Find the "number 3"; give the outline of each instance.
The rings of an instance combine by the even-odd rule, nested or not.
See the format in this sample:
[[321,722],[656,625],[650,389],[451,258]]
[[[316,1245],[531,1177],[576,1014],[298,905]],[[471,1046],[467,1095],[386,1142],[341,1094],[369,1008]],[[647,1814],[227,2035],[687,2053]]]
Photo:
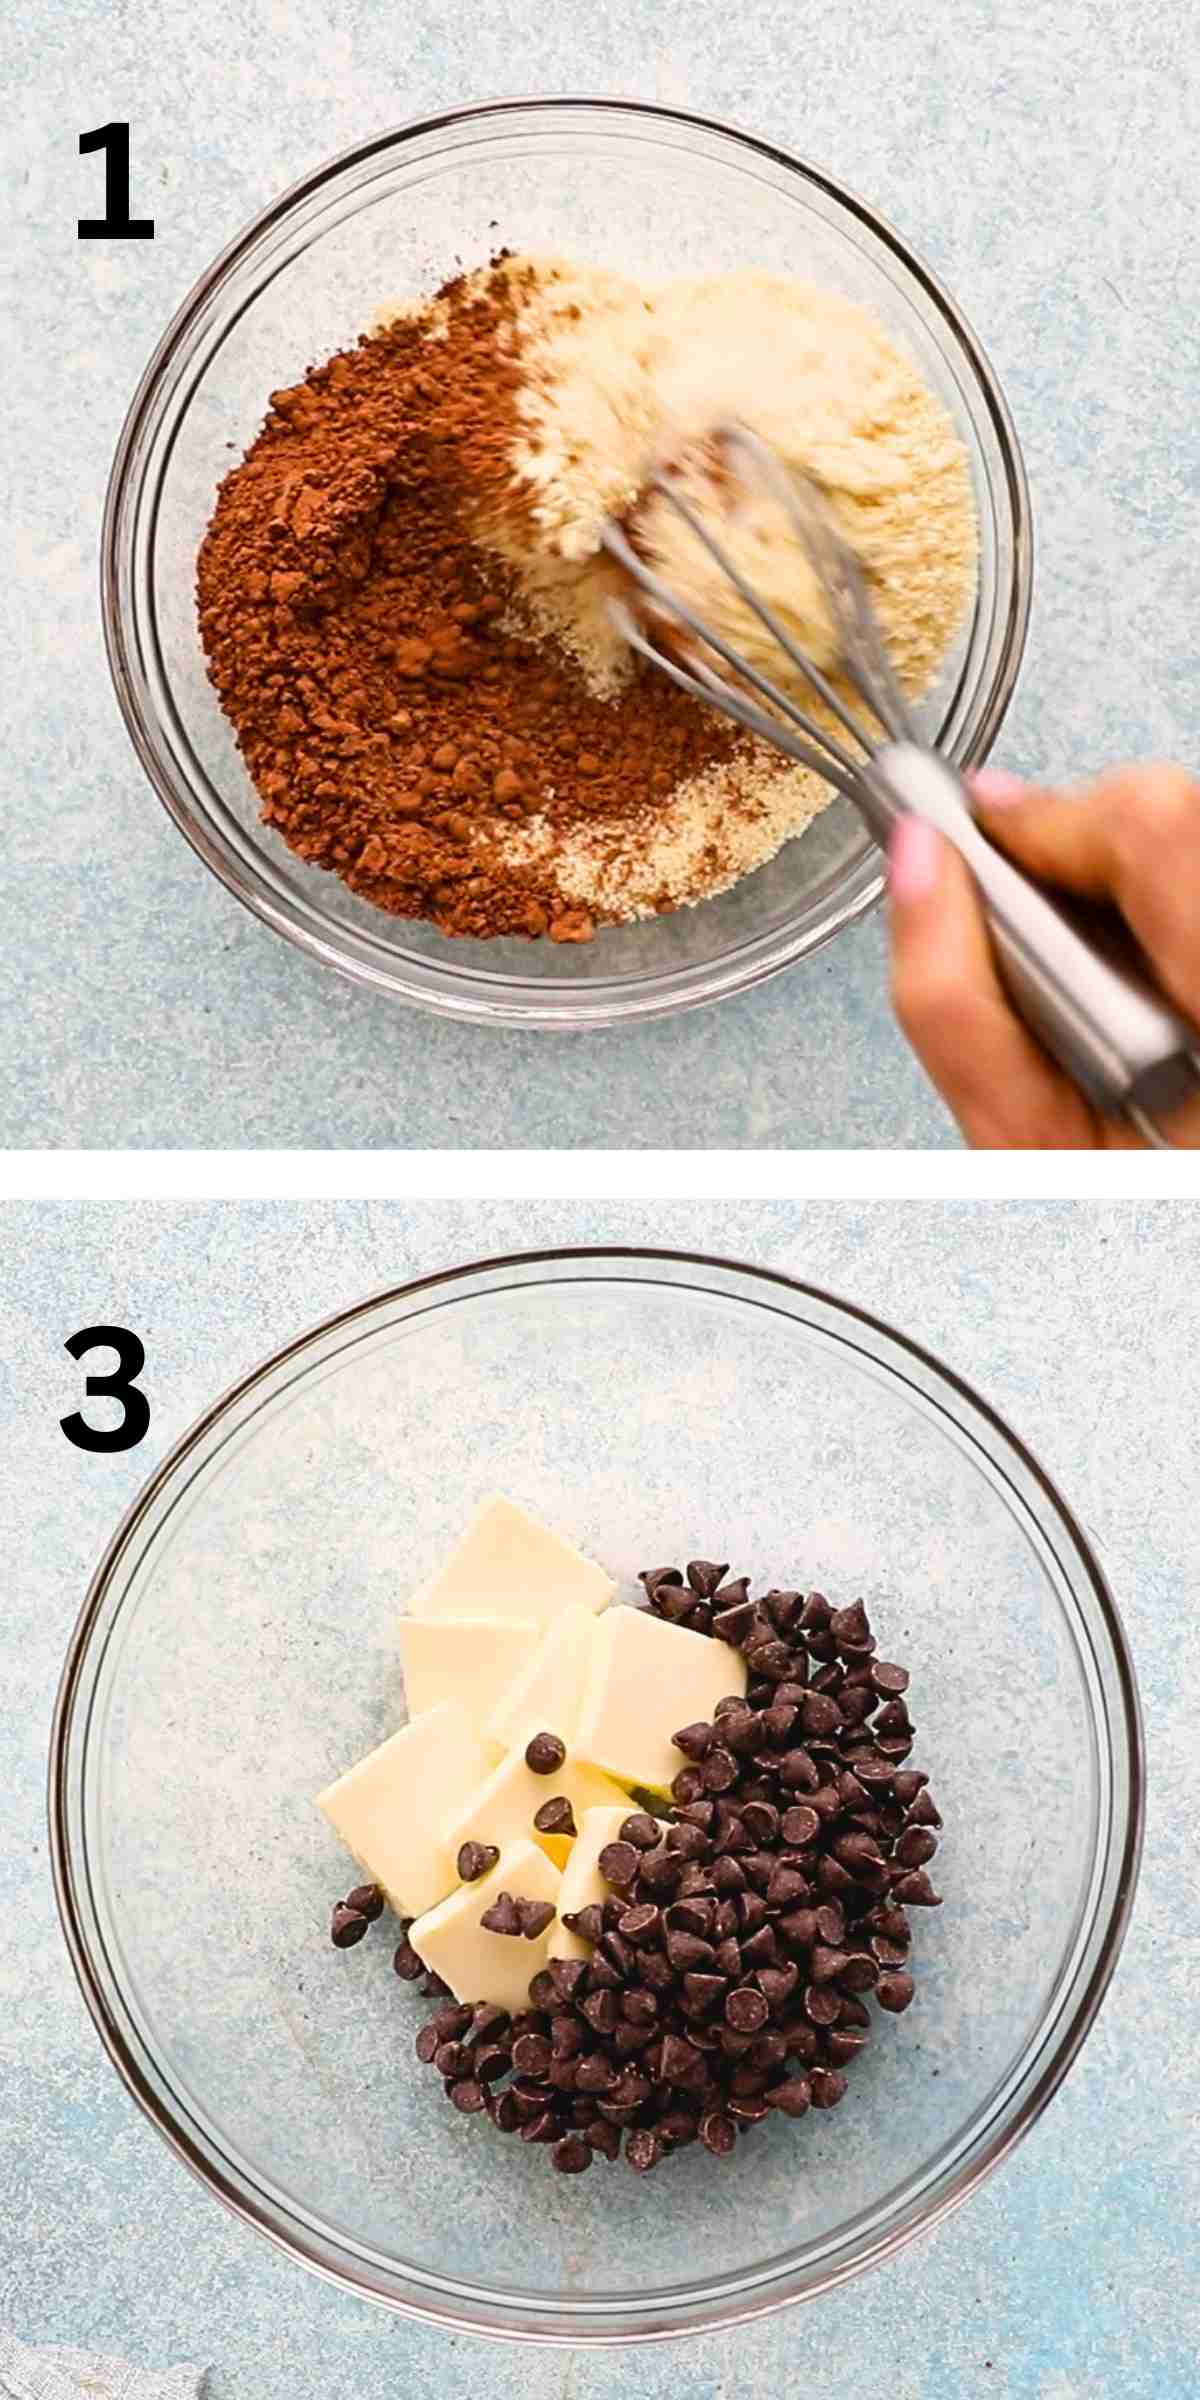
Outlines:
[[113,1453],[135,1447],[149,1429],[150,1413],[147,1398],[136,1382],[146,1363],[143,1342],[128,1329],[109,1325],[95,1325],[77,1331],[65,1341],[64,1348],[77,1362],[95,1347],[108,1346],[117,1352],[118,1365],[110,1374],[88,1374],[85,1385],[86,1396],[107,1396],[120,1400],[124,1412],[117,1427],[99,1430],[89,1425],[78,1409],[60,1420],[62,1431],[73,1445],[88,1452]]

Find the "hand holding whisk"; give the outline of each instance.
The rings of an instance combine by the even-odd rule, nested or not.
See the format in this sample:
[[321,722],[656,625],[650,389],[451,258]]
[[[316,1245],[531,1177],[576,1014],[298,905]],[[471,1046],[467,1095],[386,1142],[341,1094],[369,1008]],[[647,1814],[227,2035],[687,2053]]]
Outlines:
[[723,464],[749,492],[762,492],[778,505],[819,585],[834,631],[838,666],[827,673],[749,582],[668,471],[654,475],[649,489],[677,513],[778,648],[787,685],[767,673],[647,566],[620,525],[605,527],[604,547],[632,581],[633,597],[612,601],[614,618],[629,645],[677,684],[833,784],[858,810],[872,836],[885,849],[900,818],[912,814],[931,822],[960,854],[974,877],[1003,979],[1021,1016],[1088,1099],[1107,1114],[1123,1115],[1152,1146],[1166,1146],[1158,1120],[1200,1093],[1200,1039],[1163,993],[1128,931],[1114,916],[1084,911],[1023,872],[980,830],[963,780],[948,762],[922,742],[888,659],[860,565],[814,485],[786,471],[774,453],[745,427],[729,425],[716,434]]

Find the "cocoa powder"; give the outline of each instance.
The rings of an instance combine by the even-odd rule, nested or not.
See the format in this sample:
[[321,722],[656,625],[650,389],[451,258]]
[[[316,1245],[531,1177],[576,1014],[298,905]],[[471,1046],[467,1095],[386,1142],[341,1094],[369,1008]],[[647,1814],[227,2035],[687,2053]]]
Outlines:
[[[273,393],[264,429],[222,485],[198,561],[199,622],[208,668],[262,802],[262,816],[306,862],[334,871],[357,893],[396,916],[430,918],[444,934],[589,940],[601,912],[582,907],[555,883],[553,842],[585,822],[600,854],[619,858],[639,824],[652,825],[667,794],[734,751],[736,735],[660,677],[642,676],[611,699],[589,694],[576,662],[551,639],[515,630],[519,601],[507,567],[472,538],[488,509],[511,503],[510,466],[521,372],[512,279],[496,265],[489,277],[451,282],[438,297],[438,340],[430,313],[402,319],[310,371],[302,384]],[[546,832],[533,863],[513,863],[513,833],[532,819]]]

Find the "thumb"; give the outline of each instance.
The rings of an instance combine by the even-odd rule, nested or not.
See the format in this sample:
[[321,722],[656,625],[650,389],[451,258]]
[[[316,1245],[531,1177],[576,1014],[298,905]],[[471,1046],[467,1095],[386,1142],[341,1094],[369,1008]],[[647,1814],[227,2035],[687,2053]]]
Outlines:
[[1097,1134],[1085,1102],[1051,1062],[1017,1016],[1002,985],[973,880],[958,853],[927,821],[909,816],[897,826],[888,860],[893,1003],[900,1026],[974,1147],[1092,1147]]

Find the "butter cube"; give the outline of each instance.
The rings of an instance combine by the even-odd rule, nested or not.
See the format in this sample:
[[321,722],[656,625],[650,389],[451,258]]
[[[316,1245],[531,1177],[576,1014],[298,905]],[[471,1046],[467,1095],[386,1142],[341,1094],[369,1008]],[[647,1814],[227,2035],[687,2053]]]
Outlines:
[[537,1648],[524,1660],[483,1725],[486,1736],[505,1750],[524,1743],[539,1730],[554,1731],[571,1750],[589,1666],[596,1619],[589,1609],[577,1601],[562,1610],[547,1627]]
[[439,1573],[414,1594],[410,1606],[413,1616],[502,1616],[519,1621],[534,1619],[543,1628],[562,1609],[577,1601],[594,1614],[606,1608],[616,1587],[601,1568],[582,1557],[572,1546],[513,1503],[496,1496],[482,1504],[467,1531]]
[[535,1842],[524,1838],[505,1847],[496,1866],[478,1881],[461,1886],[411,1926],[408,1939],[429,1970],[441,1977],[459,2002],[488,2002],[515,2013],[528,2007],[529,1982],[546,1964],[550,1936],[556,1920],[536,1937],[497,1934],[483,1927],[480,1918],[503,1890],[515,1897],[547,1901],[558,1907],[559,1873]]
[[619,1806],[591,1808],[578,1820],[578,1837],[563,1868],[558,1899],[558,1917],[549,1937],[549,1956],[567,1959],[587,1959],[593,1947],[565,1926],[562,1919],[594,1903],[603,1903],[614,1895],[599,1873],[598,1860],[601,1849],[619,1838],[620,1828],[631,1812],[627,1798]]
[[[408,1710],[411,1717],[451,1699],[458,1702],[476,1727],[483,1729],[491,1711],[529,1661],[537,1646],[539,1630],[537,1623],[493,1616],[464,1619],[447,1617],[427,1618],[400,1617],[397,1630]],[[501,1738],[496,1747],[506,1749],[509,1744]]]
[[[536,1774],[526,1765],[523,1746],[514,1748],[443,1822],[441,1833],[455,1858],[460,1844],[470,1840],[502,1848],[525,1837],[537,1843],[558,1866],[569,1852],[570,1838],[535,1832],[533,1818],[549,1799],[562,1796],[570,1800],[577,1828],[584,1810],[625,1801],[623,1793],[604,1775],[569,1755],[560,1770],[550,1775]],[[623,1813],[629,1814],[627,1801]]]
[[410,1721],[318,1795],[316,1804],[369,1878],[380,1885],[394,1909],[402,1916],[418,1916],[450,1891],[456,1879],[456,1851],[442,1831],[444,1818],[464,1801],[489,1766],[490,1753],[463,1708],[448,1701]]
[[621,1607],[610,1611],[595,1627],[589,1682],[584,1695],[575,1745],[578,1757],[622,1782],[665,1794],[685,1761],[672,1744],[672,1733],[693,1721],[710,1721],[720,1698],[746,1690],[747,1666],[741,1654],[717,1639],[682,1629],[644,1611]]

